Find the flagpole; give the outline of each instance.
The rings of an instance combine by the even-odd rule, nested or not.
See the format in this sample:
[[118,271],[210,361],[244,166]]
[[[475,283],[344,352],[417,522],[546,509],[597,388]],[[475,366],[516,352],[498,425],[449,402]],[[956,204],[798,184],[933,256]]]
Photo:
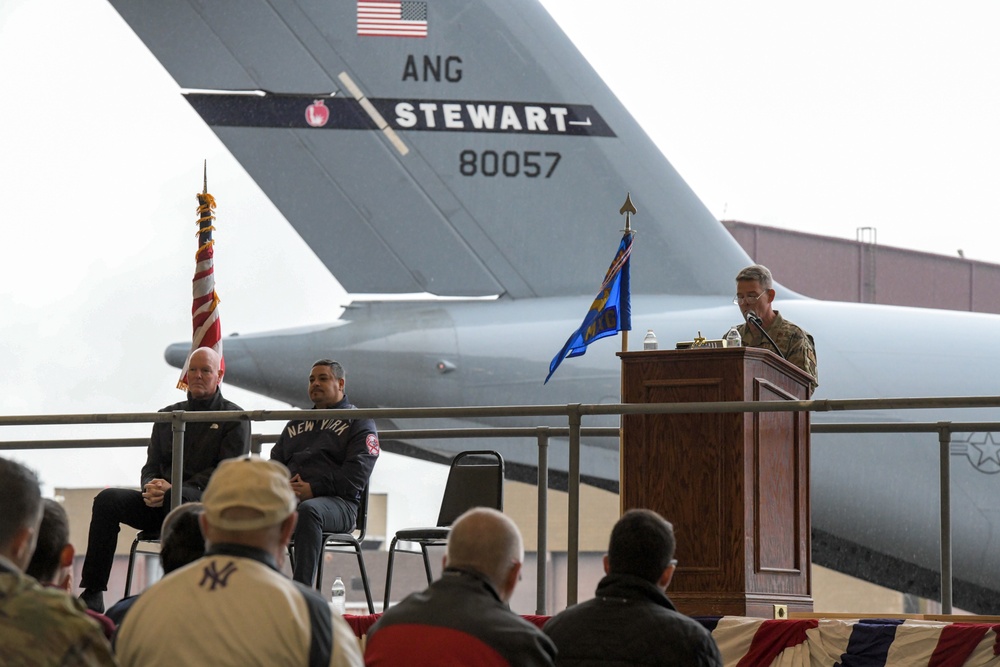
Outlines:
[[[622,231],[627,234],[631,233],[630,216],[632,214],[637,214],[637,211],[630,198],[630,192],[627,192],[626,200],[620,210],[620,214],[624,214],[626,217],[625,229]],[[628,341],[629,331],[625,328],[622,332],[622,352],[628,352]]]
[[[619,472],[619,496],[620,514],[624,514],[625,509],[624,504],[624,495],[622,487],[625,457],[622,448],[624,446],[623,427],[624,415],[619,415],[619,463],[620,467]],[[630,192],[627,192],[626,199],[619,212],[620,214],[624,214],[626,218],[624,233],[628,234],[632,233],[630,222],[630,216],[638,213],[630,197]],[[629,330],[623,328],[622,335],[622,352],[628,352],[628,338]],[[624,373],[620,370],[620,402],[624,394]]]

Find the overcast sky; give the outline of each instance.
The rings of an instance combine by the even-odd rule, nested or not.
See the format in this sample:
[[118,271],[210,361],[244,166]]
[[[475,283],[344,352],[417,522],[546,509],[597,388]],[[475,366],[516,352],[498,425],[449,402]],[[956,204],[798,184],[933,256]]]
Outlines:
[[857,227],[875,227],[881,244],[953,255],[960,248],[971,258],[1000,263],[1000,53],[1000,3],[989,0],[942,2],[921,0],[828,2],[711,0],[641,0],[606,2],[587,0],[543,0],[548,9],[715,216],[854,239]]
[[[189,338],[190,285],[195,247],[195,193],[201,189],[201,160],[209,159],[209,188],[218,201],[217,268],[224,333],[274,329],[335,319],[347,298],[326,270],[179,94],[177,86],[107,2],[100,0],[3,0],[0,6],[0,188],[3,195],[3,242],[0,246],[0,414],[151,411],[184,397],[173,387],[178,373],[161,359],[166,344]],[[875,227],[881,244],[954,255],[960,247],[968,258],[1000,263],[1000,221],[996,193],[1000,180],[1000,4],[993,1],[816,3],[731,0],[544,0],[545,5],[715,216],[854,239],[858,227]],[[143,451],[104,456],[67,452],[24,455],[53,486],[136,484]],[[226,395],[249,409],[285,406],[229,387]],[[113,428],[113,435],[146,435],[148,426]],[[35,435],[6,427],[0,440]],[[76,429],[70,435],[108,434],[109,429]],[[386,458],[378,470],[387,477],[393,464]]]

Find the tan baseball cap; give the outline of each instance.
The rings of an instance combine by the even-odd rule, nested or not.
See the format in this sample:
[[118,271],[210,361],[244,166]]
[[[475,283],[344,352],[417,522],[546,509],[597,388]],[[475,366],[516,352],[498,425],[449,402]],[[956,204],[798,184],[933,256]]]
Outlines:
[[[289,470],[279,462],[257,458],[236,458],[222,461],[212,475],[201,499],[207,523],[222,530],[243,531],[255,530],[279,524],[296,510],[297,500],[291,487]],[[226,516],[226,511],[233,508],[244,508],[252,511]]]

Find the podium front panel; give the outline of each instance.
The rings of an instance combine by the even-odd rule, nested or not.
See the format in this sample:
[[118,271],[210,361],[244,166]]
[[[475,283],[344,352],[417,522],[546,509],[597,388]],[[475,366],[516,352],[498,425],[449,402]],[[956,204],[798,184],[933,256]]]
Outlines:
[[[736,475],[720,446],[725,439],[722,421],[698,415],[628,415],[626,429],[634,429],[640,436],[627,442],[628,452],[623,456],[624,494],[624,508],[644,507],[657,510],[674,524],[678,539],[677,558],[692,576],[707,576],[713,579],[724,576],[723,564],[733,556],[734,545],[727,528],[733,521],[733,505],[726,500],[734,492],[729,486]],[[709,377],[695,380],[653,380],[643,383],[644,403],[722,401],[722,379]],[[694,497],[701,498],[700,502],[689,502]]]
[[[787,604],[791,610],[811,610],[808,484],[808,412],[713,413],[625,415],[621,447],[621,508],[650,508],[672,521],[678,542],[676,557],[679,563],[669,593],[681,610],[690,614],[733,614],[769,616],[774,604]],[[796,400],[808,397],[808,376],[767,351],[749,348],[622,353],[624,403],[665,403]]]

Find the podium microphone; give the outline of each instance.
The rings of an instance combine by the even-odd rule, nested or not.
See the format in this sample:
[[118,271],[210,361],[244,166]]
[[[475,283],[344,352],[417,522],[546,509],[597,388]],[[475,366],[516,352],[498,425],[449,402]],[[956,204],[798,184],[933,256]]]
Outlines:
[[757,314],[752,311],[747,311],[744,315],[749,325],[753,325],[757,327],[764,337],[769,341],[773,348],[782,359],[786,359],[786,357],[764,328],[761,318]]

